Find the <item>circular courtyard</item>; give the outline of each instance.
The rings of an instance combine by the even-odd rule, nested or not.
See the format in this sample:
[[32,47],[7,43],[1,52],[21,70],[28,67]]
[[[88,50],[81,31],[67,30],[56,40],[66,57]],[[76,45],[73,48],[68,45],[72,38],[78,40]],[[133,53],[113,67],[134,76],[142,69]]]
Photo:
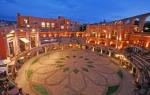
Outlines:
[[22,88],[24,92],[29,93],[29,95],[113,95],[111,94],[119,95],[118,93],[122,87],[123,81],[123,74],[121,69],[111,60],[107,57],[98,53],[90,51],[78,49],[65,49],[63,50],[53,50],[49,52],[32,58],[24,64],[20,70],[19,69],[18,74],[16,80],[17,86]]

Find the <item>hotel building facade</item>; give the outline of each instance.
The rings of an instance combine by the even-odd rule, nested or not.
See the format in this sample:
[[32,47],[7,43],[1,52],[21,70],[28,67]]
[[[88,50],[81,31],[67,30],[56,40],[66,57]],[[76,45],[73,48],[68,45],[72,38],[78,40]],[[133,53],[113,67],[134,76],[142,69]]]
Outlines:
[[145,20],[150,16],[150,13],[140,15],[115,21],[105,23],[97,24],[87,24],[86,27],[85,31],[80,31],[81,26],[79,22],[73,21],[60,16],[59,17],[55,19],[50,18],[50,19],[46,18],[42,18],[29,16],[22,16],[19,14],[17,14],[17,25],[15,26],[0,27],[0,41],[2,45],[0,49],[0,56],[1,60],[10,57],[12,58],[22,52],[37,47],[41,46],[43,44],[56,42],[60,42],[62,38],[67,38],[76,37],[76,39],[79,39],[79,37],[84,39],[84,45],[88,45],[105,47],[110,48],[116,50],[122,50],[127,47],[130,46],[135,46],[143,48],[148,49],[150,48],[150,30],[149,26],[145,26],[148,22]]
[[[29,16],[22,16],[19,14],[17,14],[17,23],[16,27],[4,27],[0,29],[0,60],[10,60],[10,62],[6,61],[7,64],[10,65],[16,66],[16,62],[21,59],[25,60],[30,58],[31,57],[47,51],[51,48],[56,49],[54,48],[58,47],[62,49],[67,46],[72,47],[78,47],[91,50],[94,51],[100,51],[100,53],[104,53],[109,55],[107,56],[114,56],[119,59],[121,65],[130,69],[131,72],[139,79],[140,72],[141,74],[140,68],[144,68],[145,66],[149,66],[150,59],[150,55],[149,51],[150,47],[150,31],[149,22],[146,21],[147,18],[150,17],[150,13],[140,15],[116,21],[99,24],[87,24],[85,31],[80,31],[80,27],[81,27],[80,23],[67,19],[63,17],[59,17],[55,19],[42,18]],[[126,56],[122,55],[123,52],[129,47],[134,47],[131,52],[135,53],[135,56]],[[129,59],[128,61],[126,57],[134,57],[132,58],[133,64]],[[146,54],[143,59],[142,54],[145,54],[144,52],[148,53]],[[139,55],[136,56],[137,52],[139,53]]]

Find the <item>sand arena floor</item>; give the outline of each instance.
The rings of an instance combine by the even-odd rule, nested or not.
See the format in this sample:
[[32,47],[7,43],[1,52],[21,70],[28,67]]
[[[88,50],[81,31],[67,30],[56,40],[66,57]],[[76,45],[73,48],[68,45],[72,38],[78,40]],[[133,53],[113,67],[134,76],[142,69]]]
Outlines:
[[23,65],[22,67],[19,71],[16,80],[17,85],[22,88],[24,92],[28,93],[31,95],[106,95],[109,86],[116,85],[120,86],[120,85],[122,81],[118,75],[117,73],[120,68],[116,65],[108,58],[104,56],[96,54],[95,52],[78,49],[68,49],[64,50],[57,50],[46,53],[41,56],[39,56],[32,58]]

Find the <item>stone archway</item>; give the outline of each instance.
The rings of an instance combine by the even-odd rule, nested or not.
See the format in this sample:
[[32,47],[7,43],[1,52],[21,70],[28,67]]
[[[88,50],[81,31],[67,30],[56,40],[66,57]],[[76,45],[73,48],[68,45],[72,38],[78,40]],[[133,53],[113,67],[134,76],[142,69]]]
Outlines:
[[140,32],[139,28],[140,20],[139,18],[135,18],[132,23],[133,25],[133,31],[136,32]]
[[130,20],[129,19],[124,22],[126,25],[130,24]]
[[150,33],[150,16],[148,16],[147,18],[146,16],[145,22],[143,28],[143,32],[149,33],[148,32]]

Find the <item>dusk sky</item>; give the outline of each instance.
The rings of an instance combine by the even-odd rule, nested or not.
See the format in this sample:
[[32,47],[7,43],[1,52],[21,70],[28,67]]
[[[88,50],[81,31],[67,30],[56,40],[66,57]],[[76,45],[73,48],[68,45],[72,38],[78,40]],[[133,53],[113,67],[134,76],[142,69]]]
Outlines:
[[105,18],[107,22],[108,21],[124,18],[132,16],[150,12],[150,0],[0,0],[0,19],[15,20],[16,20],[16,13],[18,12],[22,14],[20,15],[28,15],[40,17],[51,18],[55,18],[58,16],[62,16],[75,20],[83,22],[96,22],[103,21]]

